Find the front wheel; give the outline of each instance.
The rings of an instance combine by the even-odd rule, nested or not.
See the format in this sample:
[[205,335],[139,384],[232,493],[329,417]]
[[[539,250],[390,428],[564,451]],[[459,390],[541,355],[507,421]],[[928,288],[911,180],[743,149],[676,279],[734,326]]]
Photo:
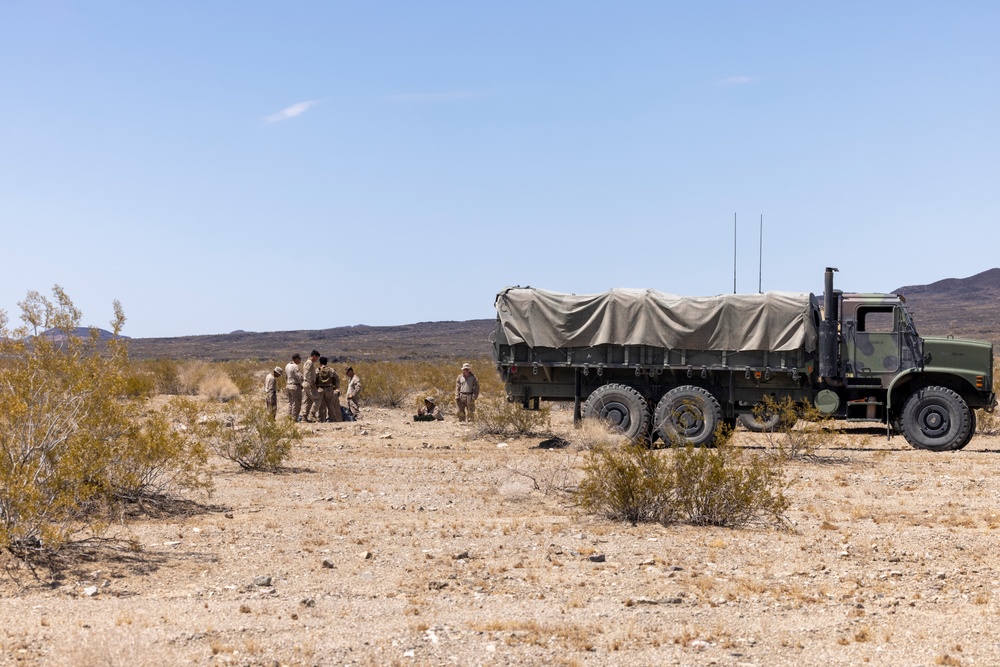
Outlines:
[[952,449],[956,450],[960,450],[967,446],[975,434],[977,426],[976,414],[975,410],[970,410],[970,426],[968,434],[963,441]]
[[680,386],[666,393],[658,404],[654,414],[654,425],[656,432],[667,445],[673,444],[701,446],[710,446],[714,443],[715,433],[722,419],[722,412],[720,404],[710,392],[703,388],[695,386]]
[[596,419],[618,432],[631,441],[637,441],[648,436],[650,415],[646,400],[638,391],[625,385],[617,384],[607,384],[596,389],[586,400],[582,407],[582,416],[586,419]]
[[968,442],[972,426],[972,412],[960,395],[948,388],[937,386],[929,386],[921,389],[908,398],[904,405],[900,422],[901,429],[906,440],[915,448],[933,451],[946,451],[963,448]]

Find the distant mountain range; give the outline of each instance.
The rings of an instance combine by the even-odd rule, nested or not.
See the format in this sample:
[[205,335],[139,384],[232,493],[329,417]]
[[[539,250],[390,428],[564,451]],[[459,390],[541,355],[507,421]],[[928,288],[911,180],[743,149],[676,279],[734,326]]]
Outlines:
[[129,341],[130,356],[137,359],[150,358],[199,359],[211,361],[244,360],[248,359],[261,361],[288,360],[295,351],[305,356],[313,349],[335,361],[429,359],[455,359],[476,360],[491,357],[489,337],[495,326],[494,320],[470,320],[463,321],[427,322],[395,326],[373,326],[361,325],[326,329],[276,332],[257,332],[236,331],[226,334],[163,338],[137,338]]
[[945,279],[927,285],[905,286],[892,291],[904,297],[913,317],[918,332],[923,335],[947,335],[991,341],[996,347],[1000,341],[1000,268],[994,268],[967,278],[959,279]]
[[[129,341],[130,356],[137,359],[154,358],[198,359],[209,361],[250,360],[274,362],[287,359],[295,352],[305,355],[314,348],[337,361],[425,359],[485,359],[491,356],[490,336],[496,323],[492,319],[420,323],[396,326],[369,326],[363,325],[325,329],[259,333],[236,331],[226,334],[162,338],[136,338]],[[1000,348],[1000,268],[994,268],[967,278],[942,280],[928,285],[904,286],[892,291],[903,295],[912,313],[919,333],[923,335],[947,335],[991,341]]]

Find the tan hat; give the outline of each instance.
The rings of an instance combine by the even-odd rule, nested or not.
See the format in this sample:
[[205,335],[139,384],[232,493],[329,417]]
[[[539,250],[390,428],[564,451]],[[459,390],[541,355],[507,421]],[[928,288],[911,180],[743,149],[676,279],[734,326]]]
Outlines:
[[283,370],[280,366],[276,366],[273,371],[276,374],[283,374],[284,371]]
[[431,404],[435,403],[435,399],[433,397],[427,396],[429,397],[425,397],[424,400],[426,402],[433,403]]
[[471,370],[471,365],[468,363],[464,363],[461,368],[463,370]]

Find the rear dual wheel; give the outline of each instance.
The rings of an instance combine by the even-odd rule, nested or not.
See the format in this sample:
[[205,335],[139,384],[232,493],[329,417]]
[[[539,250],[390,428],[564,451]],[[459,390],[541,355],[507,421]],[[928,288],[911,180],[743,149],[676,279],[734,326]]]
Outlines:
[[650,411],[646,400],[637,390],[622,384],[607,384],[596,389],[586,400],[582,407],[583,418],[596,420],[634,442],[648,437],[649,431]]
[[680,386],[666,393],[657,405],[654,415],[654,429],[666,445],[676,444],[681,445],[710,446],[714,444],[716,431],[722,420],[722,410],[718,401],[708,390],[695,386]]

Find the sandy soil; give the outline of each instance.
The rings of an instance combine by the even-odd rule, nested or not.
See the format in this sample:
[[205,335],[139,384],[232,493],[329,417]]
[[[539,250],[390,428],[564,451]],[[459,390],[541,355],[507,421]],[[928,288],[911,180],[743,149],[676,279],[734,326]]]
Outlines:
[[[1000,468],[1000,439],[977,437],[962,453],[915,452],[899,436],[889,441],[876,431],[853,431],[819,452],[820,458],[789,465],[792,530],[634,526],[581,515],[561,490],[584,455],[577,447],[540,448],[541,438],[520,440],[470,439],[464,424],[411,422],[407,411],[369,409],[360,423],[305,425],[306,437],[284,474],[243,473],[227,461],[215,460],[215,493],[113,529],[109,534],[132,542],[139,550],[99,551],[54,580],[34,578],[9,560],[0,584],[0,665],[472,665],[513,664],[604,665],[990,665],[1000,663],[1000,561],[995,543],[1000,520],[995,479]],[[568,411],[558,411],[553,428],[572,441]],[[760,446],[762,435],[739,434],[743,446]]]

